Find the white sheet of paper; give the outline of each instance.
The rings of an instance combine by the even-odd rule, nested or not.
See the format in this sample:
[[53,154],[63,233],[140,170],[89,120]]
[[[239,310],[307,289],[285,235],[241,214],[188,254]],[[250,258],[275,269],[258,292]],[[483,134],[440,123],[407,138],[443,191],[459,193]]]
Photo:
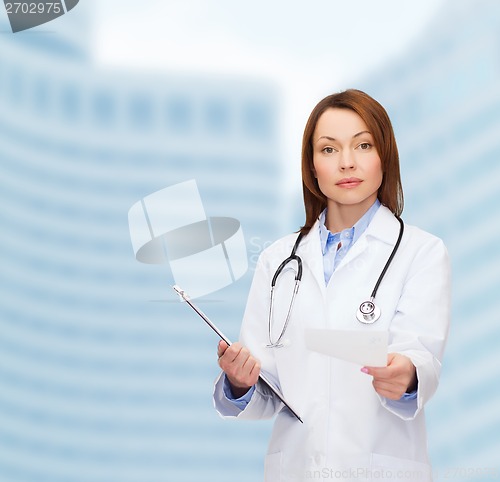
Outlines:
[[388,333],[385,331],[353,331],[322,329],[310,329],[305,331],[305,339],[306,345],[310,350],[364,366],[377,367],[384,367],[387,365],[388,343]]

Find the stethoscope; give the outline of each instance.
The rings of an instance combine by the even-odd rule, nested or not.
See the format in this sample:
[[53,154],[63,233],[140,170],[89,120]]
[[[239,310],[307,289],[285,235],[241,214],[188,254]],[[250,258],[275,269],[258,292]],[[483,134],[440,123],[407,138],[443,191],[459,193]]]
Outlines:
[[[268,321],[269,327],[269,344],[265,346],[272,348],[277,348],[285,346],[282,340],[286,332],[290,319],[293,307],[299,288],[302,277],[302,260],[296,253],[304,233],[300,233],[295,242],[290,255],[278,267],[272,279],[271,284],[270,304]],[[293,261],[297,262],[297,268],[294,287],[290,303],[283,327],[279,336],[273,343],[272,339],[274,293],[277,280],[279,276],[284,270],[287,265]],[[356,317],[359,322],[365,324],[371,324],[376,322],[381,316],[381,310],[375,303],[375,298],[379,287],[399,247],[404,231],[404,223],[400,217],[396,216],[400,226],[398,238],[390,255],[380,275],[368,300],[361,303],[356,313]]]

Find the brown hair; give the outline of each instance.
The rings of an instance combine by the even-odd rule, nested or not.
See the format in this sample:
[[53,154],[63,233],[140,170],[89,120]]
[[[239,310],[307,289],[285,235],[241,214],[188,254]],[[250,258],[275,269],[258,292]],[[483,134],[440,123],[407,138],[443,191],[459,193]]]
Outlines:
[[357,113],[366,124],[374,139],[374,143],[381,160],[383,176],[382,183],[378,191],[378,200],[398,216],[402,213],[404,201],[400,175],[399,158],[394,132],[388,114],[380,103],[362,91],[353,89],[345,91],[328,96],[319,102],[311,112],[304,131],[302,146],[302,174],[303,194],[306,217],[305,225],[300,230],[303,234],[307,234],[327,204],[326,196],[321,192],[313,171],[313,149],[312,140],[317,123],[320,117],[327,109],[334,108],[349,109]]

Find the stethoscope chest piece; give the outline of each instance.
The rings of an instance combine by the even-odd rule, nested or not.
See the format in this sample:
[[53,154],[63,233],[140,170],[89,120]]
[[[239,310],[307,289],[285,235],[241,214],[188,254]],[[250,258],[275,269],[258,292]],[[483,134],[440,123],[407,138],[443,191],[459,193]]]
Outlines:
[[379,319],[381,315],[381,311],[379,307],[371,300],[365,301],[361,303],[357,311],[356,316],[358,321],[365,324],[371,324],[375,322]]

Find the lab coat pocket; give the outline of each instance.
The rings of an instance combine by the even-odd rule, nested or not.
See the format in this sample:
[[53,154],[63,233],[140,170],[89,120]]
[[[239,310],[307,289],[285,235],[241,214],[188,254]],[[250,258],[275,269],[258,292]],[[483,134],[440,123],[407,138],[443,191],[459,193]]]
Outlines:
[[265,459],[264,470],[264,478],[265,482],[279,482],[281,479],[281,451],[276,453],[272,453],[267,455]]
[[382,479],[385,481],[404,482],[428,482],[432,481],[431,469],[430,465],[423,463],[401,458],[372,453],[372,461],[371,480],[378,481]]

